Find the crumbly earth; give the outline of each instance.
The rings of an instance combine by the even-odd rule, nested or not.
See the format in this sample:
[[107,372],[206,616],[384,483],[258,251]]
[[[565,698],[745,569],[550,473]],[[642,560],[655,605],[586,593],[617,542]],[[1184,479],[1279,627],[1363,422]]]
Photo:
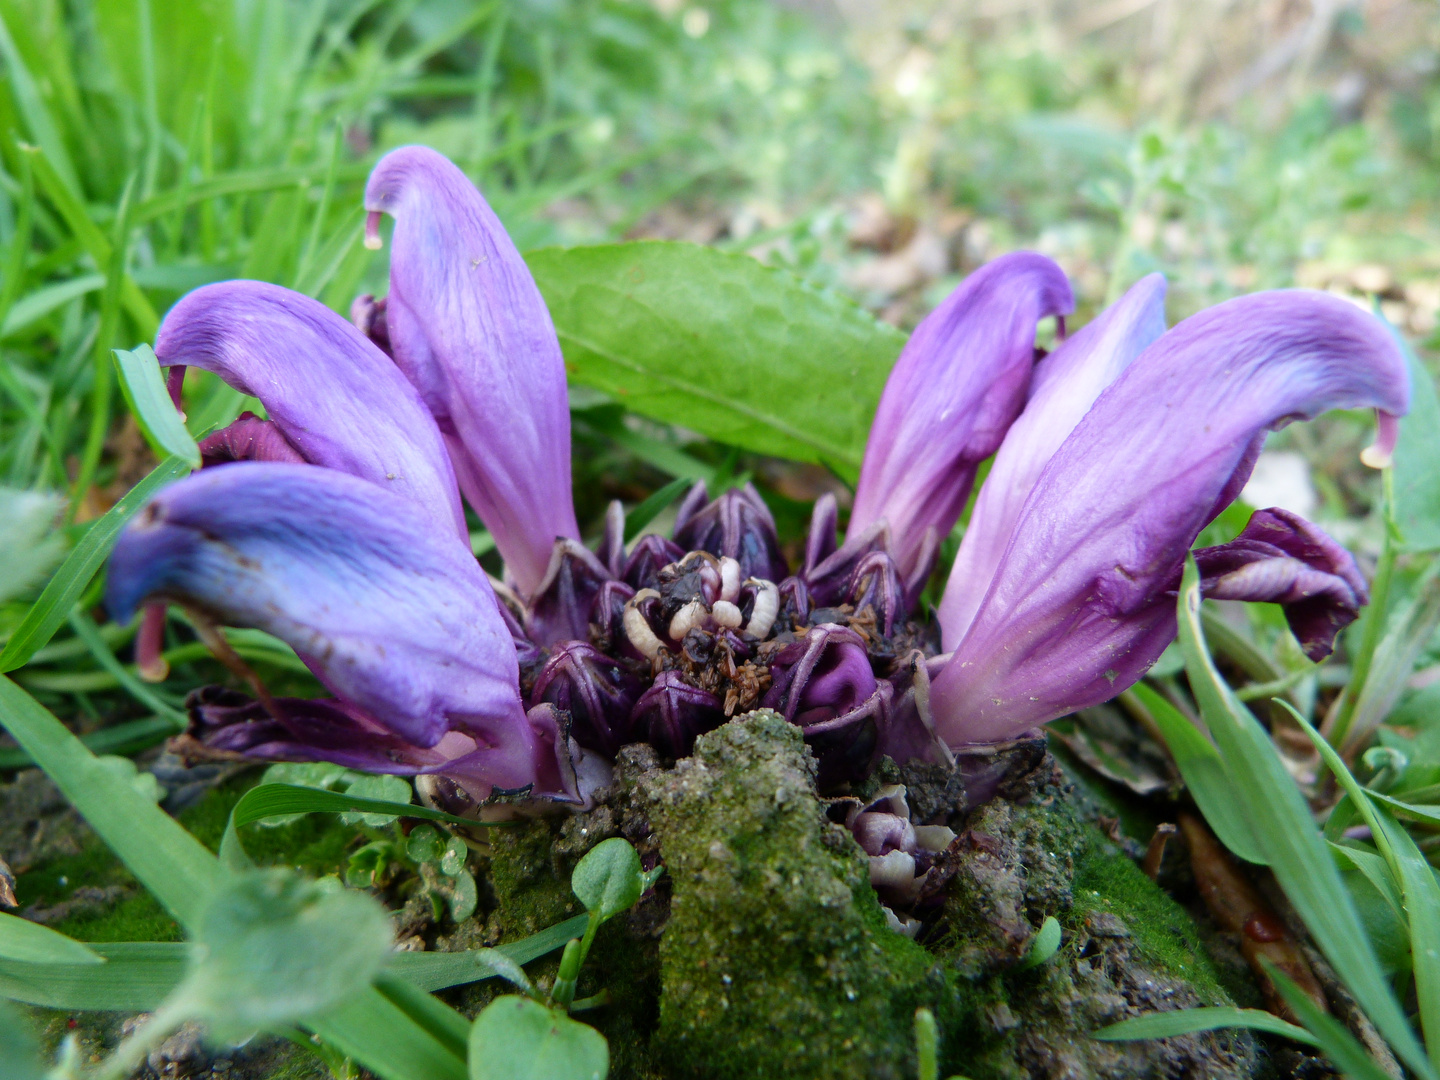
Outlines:
[[[963,787],[946,770],[881,768],[884,781],[905,780],[927,821],[946,817],[959,836],[946,856],[950,877],[918,943],[891,930],[868,877],[868,860],[846,830],[830,821],[814,787],[815,763],[795,727],[762,709],[701,737],[693,756],[667,767],[643,744],[622,750],[613,784],[593,811],[491,831],[490,852],[477,858],[482,911],[462,924],[436,923],[428,902],[395,900],[397,935],[409,948],[460,949],[518,939],[579,912],[568,881],[575,862],[600,840],[619,835],[635,843],[647,867],[663,860],[667,873],[633,910],[603,926],[580,982],[579,997],[608,989],[612,1003],[582,1016],[609,1038],[615,1080],[725,1080],[732,1077],[914,1077],[913,1018],[920,1004],[935,1011],[942,1035],[942,1071],[973,1079],[1274,1076],[1274,1066],[1248,1034],[1229,1032],[1132,1043],[1101,1043],[1086,1037],[1094,1029],[1142,1012],[1228,1002],[1233,975],[1212,963],[1191,918],[1095,827],[1078,819],[1069,787],[1050,757],[1029,759],[1001,798],[963,813]],[[226,1077],[232,1080],[325,1075],[317,1058],[277,1042],[253,1056],[178,1047],[145,1075]],[[255,838],[254,849],[296,847],[311,873],[344,861],[343,844],[312,819]],[[113,1045],[122,1017],[45,1017],[52,1044],[77,1019],[89,1046]],[[1046,916],[1062,923],[1063,943],[1048,963],[1023,971],[1020,964]],[[214,837],[236,795],[225,788],[185,816],[188,826]],[[113,869],[95,881],[125,890],[112,911],[130,907],[130,929],[164,915],[140,909],[149,899]],[[71,828],[51,862],[89,874],[94,842]],[[471,1016],[504,988],[486,982],[445,992],[447,999]],[[53,925],[111,937],[101,915],[76,911]],[[555,973],[553,956],[528,967],[542,985]],[[41,880],[34,871],[20,880],[34,895]],[[65,812],[46,804],[45,821]]]

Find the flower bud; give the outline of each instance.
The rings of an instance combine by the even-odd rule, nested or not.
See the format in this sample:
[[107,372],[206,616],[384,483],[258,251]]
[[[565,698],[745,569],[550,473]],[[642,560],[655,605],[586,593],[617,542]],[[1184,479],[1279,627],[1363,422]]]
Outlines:
[[742,577],[755,577],[778,581],[788,575],[788,569],[780,549],[773,517],[752,485],[730,490],[697,510],[694,506],[705,493],[704,484],[698,484],[681,506],[673,536],[675,541],[686,551],[700,550],[735,559],[740,565]]
[[613,759],[621,746],[633,741],[631,713],[641,692],[641,682],[618,662],[606,656],[590,644],[578,640],[559,644],[536,678],[531,697],[531,704],[549,703],[569,714],[571,723],[570,734],[582,747],[598,751]]
[[666,756],[677,758],[689,755],[697,737],[719,726],[725,719],[721,702],[715,695],[686,683],[678,670],[667,670],[660,673],[653,684],[637,701],[632,714],[633,730]]

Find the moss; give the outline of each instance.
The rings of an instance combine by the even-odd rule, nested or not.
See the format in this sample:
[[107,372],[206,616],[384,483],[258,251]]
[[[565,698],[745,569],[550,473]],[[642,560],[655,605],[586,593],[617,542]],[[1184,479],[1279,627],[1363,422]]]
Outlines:
[[913,1069],[911,1018],[916,1003],[946,986],[943,974],[929,979],[934,961],[921,947],[889,931],[868,880],[868,862],[845,830],[826,821],[814,792],[815,765],[797,730],[772,711],[760,711],[705,735],[697,743],[695,757],[649,779],[644,791],[673,885],[671,915],[660,944],[662,983],[658,1037],[665,1060],[678,1075],[713,1078],[769,1076],[898,1077]]
[[1195,923],[1186,910],[1146,875],[1133,862],[1095,831],[1074,870],[1074,904],[1063,923],[1070,928],[1078,927],[1092,912],[1103,911],[1119,917],[1131,934],[1136,952],[1145,960],[1172,976],[1186,980],[1206,1004],[1232,1004],[1232,996],[1225,988],[1219,970],[1207,954]]
[[525,937],[579,913],[583,910],[569,888],[569,867],[561,864],[552,850],[557,834],[558,822],[545,818],[529,821],[516,827],[492,830],[489,881],[496,900],[495,918],[501,941],[509,941]]

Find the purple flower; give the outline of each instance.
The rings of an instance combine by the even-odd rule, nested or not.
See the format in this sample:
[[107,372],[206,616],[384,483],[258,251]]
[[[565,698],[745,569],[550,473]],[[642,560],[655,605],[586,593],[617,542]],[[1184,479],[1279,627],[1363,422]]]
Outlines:
[[378,218],[383,212],[396,219],[390,263],[390,291],[381,309],[366,308],[367,327],[384,317],[384,334],[396,363],[418,390],[443,432],[461,489],[491,533],[520,594],[528,599],[544,582],[556,539],[579,539],[571,494],[570,425],[563,361],[550,315],[523,260],[484,198],[458,168],[438,152],[411,145],[388,153],[374,168],[366,188],[367,241],[378,246]]
[[1041,255],[1024,252],[1003,256],[974,273],[918,326],[897,361],[883,392],[867,446],[846,538],[852,542],[883,521],[890,528],[890,549],[903,579],[909,577],[919,563],[923,547],[944,538],[957,521],[970,492],[978,465],[993,454],[1024,404],[1035,358],[1034,340],[1037,321],[1048,316],[1062,316],[1074,309],[1071,288],[1059,266]]
[[[436,527],[405,497],[369,481],[309,465],[250,462],[205,470],[158,493],[123,532],[111,558],[106,600],[113,617],[126,622],[143,602],[160,599],[182,604],[227,625],[259,628],[289,643],[337,700],[280,706],[261,722],[269,756],[364,756],[380,772],[444,771],[450,760],[466,759],[460,771],[479,787],[526,788],[561,770],[542,756],[542,736],[527,717],[518,693],[518,661],[486,577],[467,548],[449,529]],[[253,732],[227,734],[229,740],[256,738]]]
[[[1005,739],[1058,716],[1108,699],[1140,678],[1175,635],[1174,591],[1184,558],[1199,531],[1239,493],[1268,431],[1332,408],[1374,407],[1393,417],[1408,410],[1409,382],[1403,359],[1384,325],[1353,305],[1320,292],[1283,291],[1236,298],[1192,317],[1158,338],[1160,287],[1149,278],[1041,365],[1032,398],[1000,448],[987,488],[1000,481],[996,496],[979,500],[940,610],[945,643],[953,655],[933,680],[930,703],[937,732],[950,745]],[[1316,633],[1340,626],[1364,589],[1348,555],[1309,526],[1271,511],[1240,546],[1209,556],[1213,586],[1224,593],[1305,605],[1295,619],[1313,656],[1330,647]]]

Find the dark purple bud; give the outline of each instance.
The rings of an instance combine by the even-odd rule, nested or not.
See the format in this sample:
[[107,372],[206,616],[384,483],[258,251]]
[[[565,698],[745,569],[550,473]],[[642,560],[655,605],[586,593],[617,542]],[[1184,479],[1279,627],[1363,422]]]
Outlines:
[[624,582],[611,580],[604,583],[596,595],[590,615],[591,626],[598,627],[606,649],[617,653],[622,646],[624,638],[623,620],[625,605],[635,594],[634,590]]
[[888,683],[876,684],[863,639],[854,631],[830,622],[810,629],[803,638],[783,648],[771,661],[772,686],[763,699],[763,706],[774,709],[801,727],[819,762],[819,782],[824,786],[865,775],[874,760],[888,716],[891,689]]
[[600,588],[610,578],[607,568],[582,543],[566,538],[556,540],[545,576],[530,600],[526,623],[528,636],[543,647],[564,640],[588,640],[588,628],[593,605]]
[[721,725],[725,720],[721,701],[715,695],[685,682],[678,670],[667,670],[660,673],[653,685],[638,699],[632,714],[634,733],[643,737],[663,755],[678,759],[689,754],[697,737]]
[[808,575],[837,549],[838,510],[836,497],[830,493],[826,493],[814,503],[807,540],[804,573]]
[[203,468],[232,462],[249,460],[305,463],[305,458],[286,438],[280,428],[271,421],[257,417],[253,412],[245,411],[228,426],[202,439],[199,444]]
[[1254,512],[1243,532],[1234,541],[1195,552],[1201,574],[1203,595],[1213,598],[1282,604],[1290,627],[1308,657],[1317,663],[1331,653],[1336,634],[1358,617],[1358,608],[1368,601],[1368,590],[1351,554],[1320,529],[1289,511],[1273,508]]
[[559,644],[536,678],[531,704],[548,703],[569,714],[571,722],[570,735],[583,746],[613,758],[621,747],[631,742],[632,710],[642,691],[641,682],[623,666],[594,647],[581,641],[569,641]]
[[612,500],[607,508],[604,530],[596,552],[597,558],[606,566],[612,577],[618,578],[622,577],[626,560],[624,539],[625,517],[623,506],[619,500]]
[[813,604],[818,607],[831,607],[847,601],[857,565],[868,555],[874,552],[887,552],[890,547],[890,534],[888,525],[882,520],[829,554],[813,566],[808,565],[803,576]]
[[386,298],[377,298],[370,294],[364,294],[356,298],[350,309],[350,318],[353,325],[387,355],[393,356],[386,314]]
[[693,509],[697,493],[704,494],[703,485],[697,485],[682,504],[673,537],[684,550],[703,550],[718,556],[727,556],[739,562],[743,576],[778,581],[788,575],[788,568],[780,550],[773,517],[753,486],[747,483],[743,488],[731,489],[700,509]]
[[851,578],[849,601],[855,609],[855,618],[862,619],[867,608],[873,613],[876,630],[881,637],[890,637],[906,613],[905,595],[896,566],[890,556],[881,550],[867,554],[857,563]]
[[782,581],[778,587],[780,600],[780,615],[776,624],[792,629],[798,626],[808,626],[813,607],[808,589],[801,577],[791,576]]
[[685,553],[681,547],[670,540],[657,534],[646,534],[637,539],[625,563],[621,576],[626,583],[636,590],[656,587],[659,581],[659,571],[664,567],[681,559]]

